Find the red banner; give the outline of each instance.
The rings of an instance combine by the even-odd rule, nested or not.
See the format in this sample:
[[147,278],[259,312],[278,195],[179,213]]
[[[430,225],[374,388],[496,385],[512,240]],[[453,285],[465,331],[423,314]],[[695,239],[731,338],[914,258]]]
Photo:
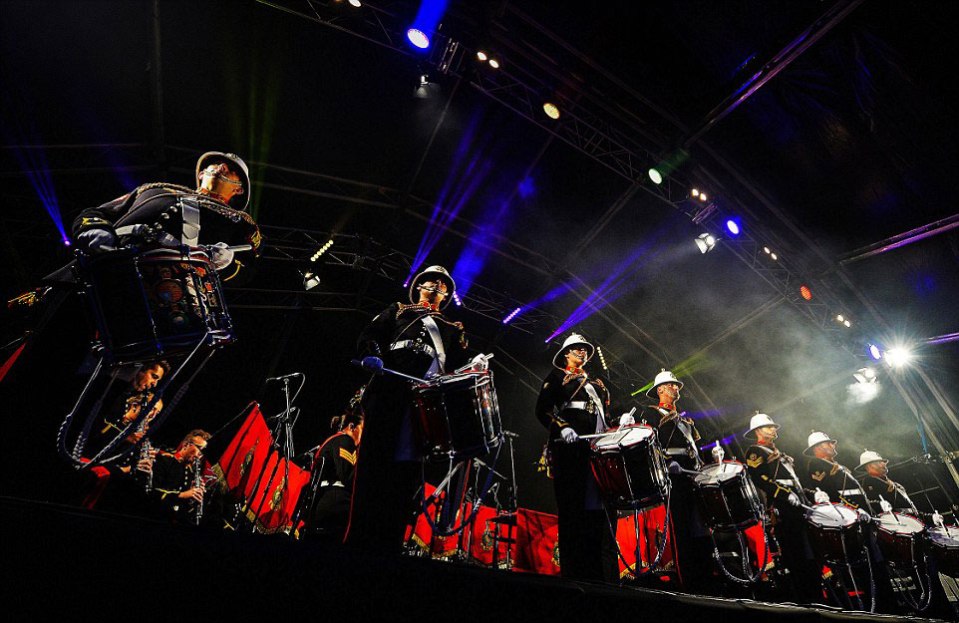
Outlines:
[[251,497],[247,517],[255,523],[257,530],[263,533],[270,534],[281,531],[288,532],[292,525],[292,516],[296,508],[296,504],[303,488],[309,483],[311,473],[273,452],[266,463],[258,486]]
[[523,571],[549,575],[558,575],[560,571],[560,553],[558,547],[558,520],[555,515],[519,508],[517,518],[517,534],[516,555],[514,566],[515,571]]
[[258,404],[254,402],[247,417],[226,449],[221,456],[214,470],[220,478],[225,481],[226,488],[232,492],[237,499],[249,498],[269,455],[273,440]]
[[[660,546],[663,542],[664,534],[665,506],[658,506],[635,514],[630,514],[618,520],[616,537],[621,557],[618,562],[620,578],[634,579],[636,572],[637,551],[639,555],[639,574],[646,573],[654,562],[657,563],[650,573],[676,572],[675,537],[672,527],[672,518],[670,522],[669,537],[662,555],[657,561]],[[638,545],[637,549],[637,524],[638,526]]]

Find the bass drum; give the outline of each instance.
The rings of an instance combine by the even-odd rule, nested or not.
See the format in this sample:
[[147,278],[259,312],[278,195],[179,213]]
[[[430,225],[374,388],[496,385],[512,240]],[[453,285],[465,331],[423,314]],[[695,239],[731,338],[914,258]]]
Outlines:
[[733,531],[746,528],[762,521],[763,511],[757,490],[748,476],[744,464],[734,461],[726,461],[721,463],[705,466],[693,480],[693,484],[701,504],[704,520],[711,529],[723,531]]

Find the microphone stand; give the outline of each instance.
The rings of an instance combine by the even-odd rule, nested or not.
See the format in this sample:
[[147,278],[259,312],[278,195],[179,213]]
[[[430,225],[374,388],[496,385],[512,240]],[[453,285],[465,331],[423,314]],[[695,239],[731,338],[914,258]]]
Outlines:
[[[275,417],[276,421],[275,427],[272,432],[275,448],[280,449],[279,441],[282,435],[282,455],[276,462],[267,481],[267,486],[262,493],[259,500],[254,506],[251,532],[255,533],[257,528],[257,521],[261,515],[262,507],[267,498],[269,486],[273,481],[278,470],[281,458],[284,465],[284,477],[282,481],[281,500],[289,486],[289,463],[294,455],[294,450],[292,433],[295,420],[292,415],[299,410],[291,405],[305,385],[305,376],[301,374],[301,383],[292,399],[290,398],[289,377],[283,378],[286,409]],[[261,483],[264,471],[261,471],[254,489],[254,494]]]

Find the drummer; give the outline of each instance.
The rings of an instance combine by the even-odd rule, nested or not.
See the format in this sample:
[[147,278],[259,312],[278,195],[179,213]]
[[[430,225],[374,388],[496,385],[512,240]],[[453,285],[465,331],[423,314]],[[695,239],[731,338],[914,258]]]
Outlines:
[[780,561],[790,572],[798,598],[809,602],[820,601],[819,572],[810,555],[811,551],[806,534],[803,505],[809,506],[794,465],[794,460],[776,447],[779,425],[767,414],[757,412],[752,417],[744,437],[754,442],[746,451],[746,461],[750,476],[763,497],[771,518],[771,531],[780,546]]
[[[608,390],[600,379],[591,377],[584,367],[593,356],[595,349],[582,335],[572,333],[553,357],[553,369],[544,381],[536,404],[535,415],[549,433],[548,449],[558,512],[558,534],[561,573],[565,578],[605,581],[614,581],[617,575],[615,546],[589,464],[589,444],[579,436],[604,432],[610,423]],[[621,416],[620,424],[632,423],[631,417]]]
[[911,512],[916,512],[915,507],[902,485],[891,480],[888,475],[888,462],[877,452],[866,450],[860,455],[860,462],[855,471],[865,471],[865,475],[862,480],[862,484],[866,497],[871,503],[875,513],[880,512],[882,500],[889,503],[894,510],[907,510]]
[[[400,552],[405,528],[418,508],[414,499],[421,477],[421,453],[414,440],[413,419],[410,410],[413,394],[411,381],[390,374],[374,375],[363,397],[362,407],[366,415],[363,444],[358,451],[349,524],[345,538],[347,543],[394,553]],[[358,350],[365,368],[375,373],[385,367],[421,379],[443,375],[467,363],[467,338],[463,324],[446,318],[442,312],[456,291],[455,281],[444,266],[433,265],[415,276],[409,287],[409,304],[395,302],[371,320],[358,339]],[[481,355],[476,358],[477,365],[485,365]]]
[[[201,155],[196,164],[196,190],[166,182],[145,184],[118,198],[97,207],[83,210],[73,223],[73,234],[79,248],[91,253],[100,253],[132,241],[139,243],[146,241],[153,246],[166,247],[209,245],[213,247],[212,260],[223,281],[236,277],[258,252],[261,239],[259,230],[253,219],[246,211],[249,205],[251,187],[248,168],[245,162],[236,154],[212,151]],[[235,252],[228,247],[250,245],[251,252]]]
[[709,592],[709,584],[712,580],[712,544],[695,500],[691,476],[703,466],[697,443],[701,439],[693,419],[678,411],[677,403],[684,384],[669,370],[662,369],[655,377],[646,395],[658,401],[656,405],[646,406],[641,413],[641,419],[656,428],[660,445],[666,456],[672,486],[669,500],[671,521],[675,535],[679,569],[685,589],[701,593]]
[[816,488],[828,495],[830,502],[844,504],[854,509],[864,507],[871,512],[870,506],[858,482],[847,468],[835,461],[837,454],[837,441],[822,431],[814,431],[807,437],[807,447],[802,453],[809,458],[806,463],[806,471],[809,485],[814,488],[806,492],[815,500]]

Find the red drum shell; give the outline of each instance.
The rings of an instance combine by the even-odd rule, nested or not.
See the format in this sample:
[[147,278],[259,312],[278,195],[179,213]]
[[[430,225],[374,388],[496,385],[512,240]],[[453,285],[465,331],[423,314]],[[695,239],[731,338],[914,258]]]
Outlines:
[[892,512],[888,512],[878,515],[877,540],[881,551],[885,559],[890,562],[911,565],[918,561],[921,541],[925,528],[924,524],[918,519],[909,515]]
[[500,445],[503,439],[502,426],[492,370],[444,376],[429,384],[414,386],[413,406],[418,424],[419,444],[426,456],[432,460],[442,460],[472,458],[486,454]]
[[825,559],[842,562],[852,562],[861,558],[865,537],[856,510],[841,504],[816,504],[806,515],[809,538],[816,553]]
[[693,485],[701,504],[704,519],[710,528],[718,530],[729,531],[746,528],[761,522],[763,515],[762,505],[757,491],[747,473],[746,467],[741,463],[734,461],[726,461],[719,464],[712,464],[703,468],[693,480]]
[[186,255],[177,250],[162,248],[141,252],[126,249],[90,258],[82,256],[78,262],[78,273],[85,286],[85,295],[91,307],[102,347],[113,361],[141,361],[188,353],[204,340],[213,345],[232,343],[235,338],[232,325],[215,268],[204,251],[195,250]]
[[620,429],[612,434],[592,440],[590,459],[591,467],[600,492],[607,506],[619,510],[635,509],[662,503],[668,490],[668,475],[655,431],[649,426],[638,425]]

